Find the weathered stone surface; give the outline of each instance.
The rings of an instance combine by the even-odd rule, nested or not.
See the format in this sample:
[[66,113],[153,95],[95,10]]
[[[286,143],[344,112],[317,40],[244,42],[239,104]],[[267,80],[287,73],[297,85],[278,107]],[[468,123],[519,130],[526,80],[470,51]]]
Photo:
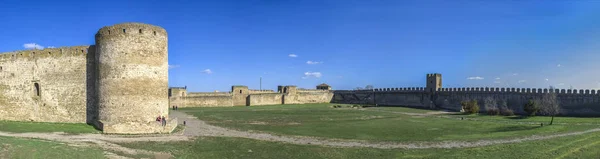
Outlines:
[[[124,23],[101,28],[96,35],[96,45],[54,48],[11,52],[0,54],[0,116],[0,120],[35,121],[45,122],[100,123],[115,125],[132,124],[139,123],[139,126],[110,126],[111,133],[154,133],[160,131],[151,127],[145,128],[146,123],[154,121],[157,116],[168,116],[168,95],[166,91],[168,87],[168,72],[167,33],[163,28],[141,23]],[[96,125],[101,129],[107,126]]]
[[[101,28],[96,35],[96,44],[98,64],[98,79],[97,83],[99,120],[116,125],[119,123],[144,123],[154,121],[157,116],[168,116],[168,91],[168,70],[167,37],[166,31],[162,28],[146,24],[136,23],[125,23]],[[130,133],[131,129],[123,130],[123,133]]]
[[249,90],[247,86],[232,86],[231,92],[188,92],[182,87],[174,87],[169,89],[170,99],[169,106],[188,107],[217,107],[240,106],[272,105],[279,104],[293,104],[316,103],[329,103],[334,95],[330,90],[310,89],[297,89],[296,86],[279,86],[277,92],[283,92],[281,93],[275,93],[275,91],[269,90]]

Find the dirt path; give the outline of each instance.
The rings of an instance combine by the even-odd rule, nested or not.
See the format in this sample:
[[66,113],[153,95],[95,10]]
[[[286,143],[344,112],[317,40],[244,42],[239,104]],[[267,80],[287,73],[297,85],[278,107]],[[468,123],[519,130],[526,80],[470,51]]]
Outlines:
[[141,137],[123,137],[107,135],[97,134],[78,134],[76,135],[60,133],[14,133],[0,132],[0,136],[16,137],[23,138],[32,138],[50,140],[62,142],[66,143],[72,146],[98,146],[105,150],[105,156],[108,158],[127,158],[127,157],[118,155],[112,152],[119,152],[130,155],[137,155],[141,154],[144,155],[153,156],[156,158],[172,158],[171,154],[160,152],[154,152],[143,150],[127,148],[113,143],[124,142],[151,141],[182,141],[191,139],[185,136],[173,136],[175,135],[167,136]]
[[490,140],[468,141],[453,141],[431,142],[412,142],[408,143],[398,142],[377,142],[356,140],[329,139],[301,136],[283,136],[270,134],[266,133],[246,131],[241,131],[210,125],[192,116],[181,112],[173,111],[171,115],[177,117],[181,122],[186,121],[187,126],[184,135],[191,136],[205,136],[228,137],[236,137],[245,138],[268,141],[274,141],[294,144],[307,145],[316,145],[336,147],[365,147],[385,149],[395,149],[399,148],[408,149],[448,148],[460,148],[485,146],[499,144],[514,143],[518,143],[526,141],[543,140],[567,136],[580,135],[600,131],[600,128],[592,129],[584,131],[551,135],[541,136],[537,136],[537,135],[519,138]]

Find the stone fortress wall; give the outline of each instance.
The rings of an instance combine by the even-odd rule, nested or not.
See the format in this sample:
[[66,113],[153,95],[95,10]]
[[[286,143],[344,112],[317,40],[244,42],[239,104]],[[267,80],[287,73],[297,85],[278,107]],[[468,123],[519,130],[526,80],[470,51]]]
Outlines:
[[245,86],[232,86],[231,92],[192,92],[188,93],[186,87],[171,87],[169,91],[170,106],[187,107],[217,107],[240,106],[272,105],[283,104],[294,104],[317,103],[329,103],[333,97],[333,93],[328,90],[304,89],[299,89],[295,86],[278,86],[278,91],[270,90],[252,90]]
[[[105,133],[147,133],[166,132],[177,126],[171,124],[164,128],[154,121],[159,115],[168,117],[168,95],[164,90],[168,89],[167,35],[165,30],[159,27],[140,23],[123,23],[101,28],[96,34],[96,45],[54,48],[48,48],[41,50],[29,50],[0,53],[0,120],[49,122],[84,123],[94,124]],[[175,119],[169,123],[176,123]]]
[[94,100],[87,98],[94,95],[94,73],[86,71],[93,67],[95,50],[93,46],[77,46],[75,47],[49,48],[42,50],[29,50],[10,52],[0,54],[0,120],[53,122],[84,123],[88,121],[87,117],[95,114],[88,109],[92,109]]
[[492,97],[496,102],[505,101],[508,107],[517,113],[523,113],[523,106],[529,99],[539,99],[546,93],[553,92],[557,92],[557,98],[561,106],[561,115],[576,116],[600,116],[600,91],[585,89],[556,89],[552,90],[540,88],[493,88],[483,87],[461,88],[441,88],[441,84],[437,85],[435,82],[441,83],[441,74],[427,74],[428,79],[427,82],[434,81],[433,85],[429,84],[428,87],[392,88],[379,88],[372,90],[338,90],[334,91],[333,103],[362,104],[372,104],[396,106],[403,106],[427,108],[438,108],[459,111],[461,108],[460,102],[467,100],[477,100],[480,106],[480,110],[484,111],[483,102],[485,98]]

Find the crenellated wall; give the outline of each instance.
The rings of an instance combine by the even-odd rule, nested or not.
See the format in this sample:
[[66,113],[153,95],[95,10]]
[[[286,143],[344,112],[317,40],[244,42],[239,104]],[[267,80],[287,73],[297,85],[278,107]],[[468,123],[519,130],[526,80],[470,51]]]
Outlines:
[[249,92],[249,94],[256,94],[271,93],[278,93],[273,90],[248,90]]
[[584,116],[600,116],[600,91],[595,90],[559,89],[552,90],[540,88],[499,88],[479,87],[457,88],[440,88],[432,92],[427,91],[425,88],[417,87],[411,87],[409,88],[378,88],[371,90],[349,91],[334,91],[333,103],[364,104],[370,104],[419,107],[428,108],[439,108],[459,111],[461,108],[460,102],[467,100],[477,100],[483,112],[483,103],[484,99],[491,97],[498,102],[503,101],[507,102],[507,107],[513,110],[517,113],[523,113],[523,106],[529,99],[539,99],[546,93],[553,92],[557,92],[557,97],[561,107],[561,115]]

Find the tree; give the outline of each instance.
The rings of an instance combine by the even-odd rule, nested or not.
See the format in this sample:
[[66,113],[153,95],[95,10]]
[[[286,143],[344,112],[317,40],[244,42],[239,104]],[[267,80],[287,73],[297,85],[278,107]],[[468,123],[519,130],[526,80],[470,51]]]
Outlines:
[[486,111],[489,115],[498,115],[499,111],[498,109],[496,100],[493,97],[489,96],[484,99],[484,107]]
[[545,115],[549,115],[551,116],[551,120],[549,125],[552,125],[553,123],[554,116],[558,115],[560,112],[560,105],[557,99],[557,95],[553,88],[551,87],[552,92],[551,90],[550,92],[543,95],[541,100],[540,106],[541,104],[540,112]]
[[474,114],[479,112],[479,107],[477,103],[477,100],[466,100],[461,102],[462,108],[463,106],[464,113],[469,114]]
[[535,102],[539,100],[530,100],[524,105],[523,109],[527,114],[529,116],[534,116],[539,110],[539,108],[538,103],[540,102]]

